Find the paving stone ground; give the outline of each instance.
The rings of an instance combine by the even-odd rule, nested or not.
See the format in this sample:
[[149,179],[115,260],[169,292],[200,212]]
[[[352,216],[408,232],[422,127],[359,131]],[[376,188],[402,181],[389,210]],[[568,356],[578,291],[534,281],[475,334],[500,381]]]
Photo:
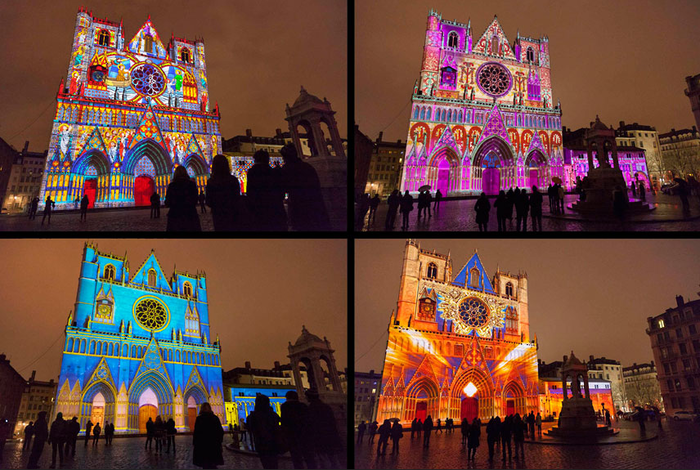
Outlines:
[[[481,442],[473,462],[466,459],[467,450],[461,446],[461,434],[457,428],[453,434],[433,434],[429,450],[423,449],[421,440],[417,438],[411,439],[407,432],[402,440],[400,454],[391,456],[391,442],[385,456],[376,457],[376,436],[374,446],[367,445],[367,440],[355,449],[355,469],[437,468],[456,469],[467,468],[512,469],[700,469],[700,423],[663,421],[663,430],[658,431],[655,423],[647,423],[647,433],[658,433],[658,438],[646,442],[596,446],[567,446],[541,445],[526,441],[524,448],[525,458],[503,462],[500,455],[492,462],[488,462],[488,449],[483,428]],[[630,432],[637,432],[637,423],[623,421],[616,425]],[[543,432],[553,424],[543,423]]]
[[[176,453],[156,455],[154,450],[144,450],[145,437],[125,438],[115,438],[111,446],[107,448],[102,441],[95,447],[90,446],[86,448],[81,441],[76,449],[75,458],[65,458],[63,468],[72,469],[198,469],[192,463],[192,435],[184,435],[175,437],[176,445]],[[0,468],[17,469],[26,467],[29,455],[29,451],[22,452],[22,444],[18,442],[8,442],[5,447],[3,460],[0,464]],[[262,469],[259,459],[255,456],[238,453],[223,449],[224,465],[219,467],[223,469]],[[48,468],[51,463],[51,446],[46,444],[39,464],[40,468]],[[292,468],[291,460],[287,459],[279,459],[279,468],[285,469]],[[225,435],[225,443],[229,441],[229,437]]]
[[[542,230],[549,232],[580,231],[606,232],[651,231],[700,231],[700,200],[693,196],[690,200],[690,214],[684,214],[678,197],[660,193],[655,196],[651,194],[647,195],[647,202],[656,209],[646,215],[623,222],[613,221],[596,222],[580,220],[575,213],[566,209],[567,218],[553,217],[550,212],[548,198],[544,196]],[[418,222],[417,202],[414,200],[414,210],[410,213],[409,231],[459,231],[463,232],[478,231],[474,212],[475,199],[443,200],[438,212],[433,211],[431,218],[422,217]],[[383,199],[372,222],[367,215],[362,226],[362,231],[384,231],[388,206]],[[492,207],[488,227],[488,231],[497,231],[498,225],[493,203],[496,198],[489,198]],[[394,232],[401,232],[402,214],[398,213],[394,228]],[[578,195],[566,195],[565,202],[567,206],[578,200]],[[509,232],[515,230],[515,216],[511,227],[507,227]],[[528,231],[532,230],[532,220],[528,217]]]

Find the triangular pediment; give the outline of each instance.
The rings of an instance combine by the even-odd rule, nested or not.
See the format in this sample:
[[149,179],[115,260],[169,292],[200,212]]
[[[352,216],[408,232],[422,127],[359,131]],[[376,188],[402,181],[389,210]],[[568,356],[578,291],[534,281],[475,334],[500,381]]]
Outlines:
[[150,287],[161,288],[170,291],[171,287],[168,282],[162,270],[153,250],[129,282],[129,284],[136,285],[149,285],[149,272],[152,268],[156,274],[156,281],[155,285]]
[[207,390],[204,381],[203,381],[198,369],[197,366],[193,366],[192,370],[188,379],[185,389],[187,391],[194,387],[199,388],[202,390]]
[[187,148],[186,155],[196,154],[203,157],[205,155],[204,154],[193,132],[189,141]]
[[482,144],[486,140],[494,135],[499,137],[512,146],[512,144],[508,135],[506,127],[503,120],[503,117],[497,104],[492,109],[489,115],[485,126],[480,136],[477,146]]
[[408,386],[410,388],[413,383],[422,378],[425,377],[433,381],[436,387],[439,387],[439,382],[433,366],[431,360],[432,355],[425,355],[421,363],[412,377]]
[[[167,53],[165,47],[151,21],[149,16],[148,20],[143,25],[129,43],[128,47],[131,52],[139,54],[154,56],[163,59],[167,57]],[[148,47],[150,44],[150,51]]]
[[[473,48],[473,52],[497,57],[501,57],[513,60],[517,60],[510,46],[507,38],[496,16]],[[498,38],[498,45],[494,55],[492,45],[495,36]]]
[[160,354],[160,351],[157,340],[153,337],[150,342],[136,372],[134,381],[132,383],[136,381],[137,378],[146,373],[154,371],[158,372],[166,379],[167,383],[171,383],[167,371]]
[[116,386],[113,380],[112,374],[110,370],[105,357],[102,357],[95,368],[90,378],[86,384],[85,390],[92,386],[95,382],[103,382],[109,385],[111,389],[116,389]]
[[435,143],[434,149],[439,149],[445,147],[449,148],[459,155],[460,150],[452,131],[451,127],[449,125],[445,127],[440,138],[436,144]]
[[129,145],[129,151],[140,142],[146,139],[150,139],[161,145],[167,151],[161,130],[158,125],[154,112],[150,103],[149,103],[141,118],[135,133]]
[[[495,294],[491,282],[485,269],[476,251],[454,278],[453,284],[460,286],[474,289]],[[479,277],[476,287],[472,287],[473,283],[472,277],[474,268],[478,269]]]
[[532,151],[536,150],[540,150],[544,156],[548,156],[548,153],[542,142],[538,132],[534,132],[531,140],[530,145],[525,155],[529,155]]
[[98,128],[99,127],[95,127],[82,150],[81,154],[93,149],[102,152],[106,156],[108,155],[107,150],[100,132]]

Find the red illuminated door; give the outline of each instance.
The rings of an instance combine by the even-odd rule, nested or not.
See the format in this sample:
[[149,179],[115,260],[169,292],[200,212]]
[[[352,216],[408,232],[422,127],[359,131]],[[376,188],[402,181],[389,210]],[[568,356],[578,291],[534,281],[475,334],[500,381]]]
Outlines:
[[511,415],[515,414],[515,401],[512,399],[508,399],[506,403],[507,410],[506,411],[507,415]]
[[462,400],[461,405],[461,419],[467,419],[467,422],[471,423],[474,419],[478,417],[478,398],[474,397],[467,397]]
[[420,420],[424,423],[427,416],[427,403],[425,402],[418,402],[416,406],[416,419]]
[[143,175],[136,178],[134,186],[134,197],[136,206],[150,206],[150,198],[155,191],[155,185],[154,180],[149,176]]
[[530,168],[530,188],[532,188],[532,186],[538,186],[538,190],[539,189],[538,178],[538,169],[534,168]]
[[498,168],[484,168],[482,175],[482,185],[483,191],[489,196],[498,195],[500,188],[500,173]]
[[89,204],[88,208],[93,208],[96,196],[97,184],[97,180],[93,179],[89,179],[84,182],[84,190],[83,194],[88,196]]
[[190,429],[191,432],[194,432],[195,424],[197,416],[197,409],[193,407],[192,408],[188,408],[188,425]]

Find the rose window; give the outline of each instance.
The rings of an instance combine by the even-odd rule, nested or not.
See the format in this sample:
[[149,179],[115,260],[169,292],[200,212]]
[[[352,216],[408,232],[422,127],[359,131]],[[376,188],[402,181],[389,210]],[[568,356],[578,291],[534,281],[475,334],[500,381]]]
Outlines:
[[482,91],[487,94],[494,97],[502,96],[508,93],[511,87],[511,76],[509,71],[503,66],[499,64],[491,63],[483,66],[478,73],[478,84]]
[[459,308],[459,314],[460,318],[467,327],[471,328],[478,329],[487,324],[489,315],[489,310],[485,303],[476,298],[467,298],[460,303]]
[[168,320],[168,313],[164,306],[158,301],[152,298],[148,298],[139,302],[134,308],[134,315],[139,324],[145,329],[156,331],[164,328]]
[[144,64],[134,68],[134,69],[131,73],[131,82],[134,89],[141,94],[149,96],[155,96],[161,94],[165,86],[165,79],[162,73],[157,68],[150,64]]

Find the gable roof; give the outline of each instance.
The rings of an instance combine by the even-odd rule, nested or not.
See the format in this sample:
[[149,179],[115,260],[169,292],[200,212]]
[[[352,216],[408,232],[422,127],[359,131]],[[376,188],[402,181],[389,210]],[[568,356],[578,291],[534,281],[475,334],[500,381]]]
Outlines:
[[171,287],[168,282],[166,277],[163,272],[158,261],[153,249],[150,254],[139,268],[134,276],[130,279],[129,284],[148,284],[148,273],[150,269],[154,269],[157,275],[156,288],[164,287],[171,291]]
[[478,269],[480,274],[479,279],[479,286],[476,290],[481,290],[489,293],[496,294],[486,271],[476,251],[454,278],[452,283],[461,287],[471,288],[471,270],[475,267]]
[[517,60],[510,46],[507,38],[496,16],[494,16],[494,19],[486,29],[479,40],[473,48],[473,52],[482,53],[482,54],[491,55],[489,46],[494,35],[499,36],[499,42],[502,47],[502,57],[513,60]]

